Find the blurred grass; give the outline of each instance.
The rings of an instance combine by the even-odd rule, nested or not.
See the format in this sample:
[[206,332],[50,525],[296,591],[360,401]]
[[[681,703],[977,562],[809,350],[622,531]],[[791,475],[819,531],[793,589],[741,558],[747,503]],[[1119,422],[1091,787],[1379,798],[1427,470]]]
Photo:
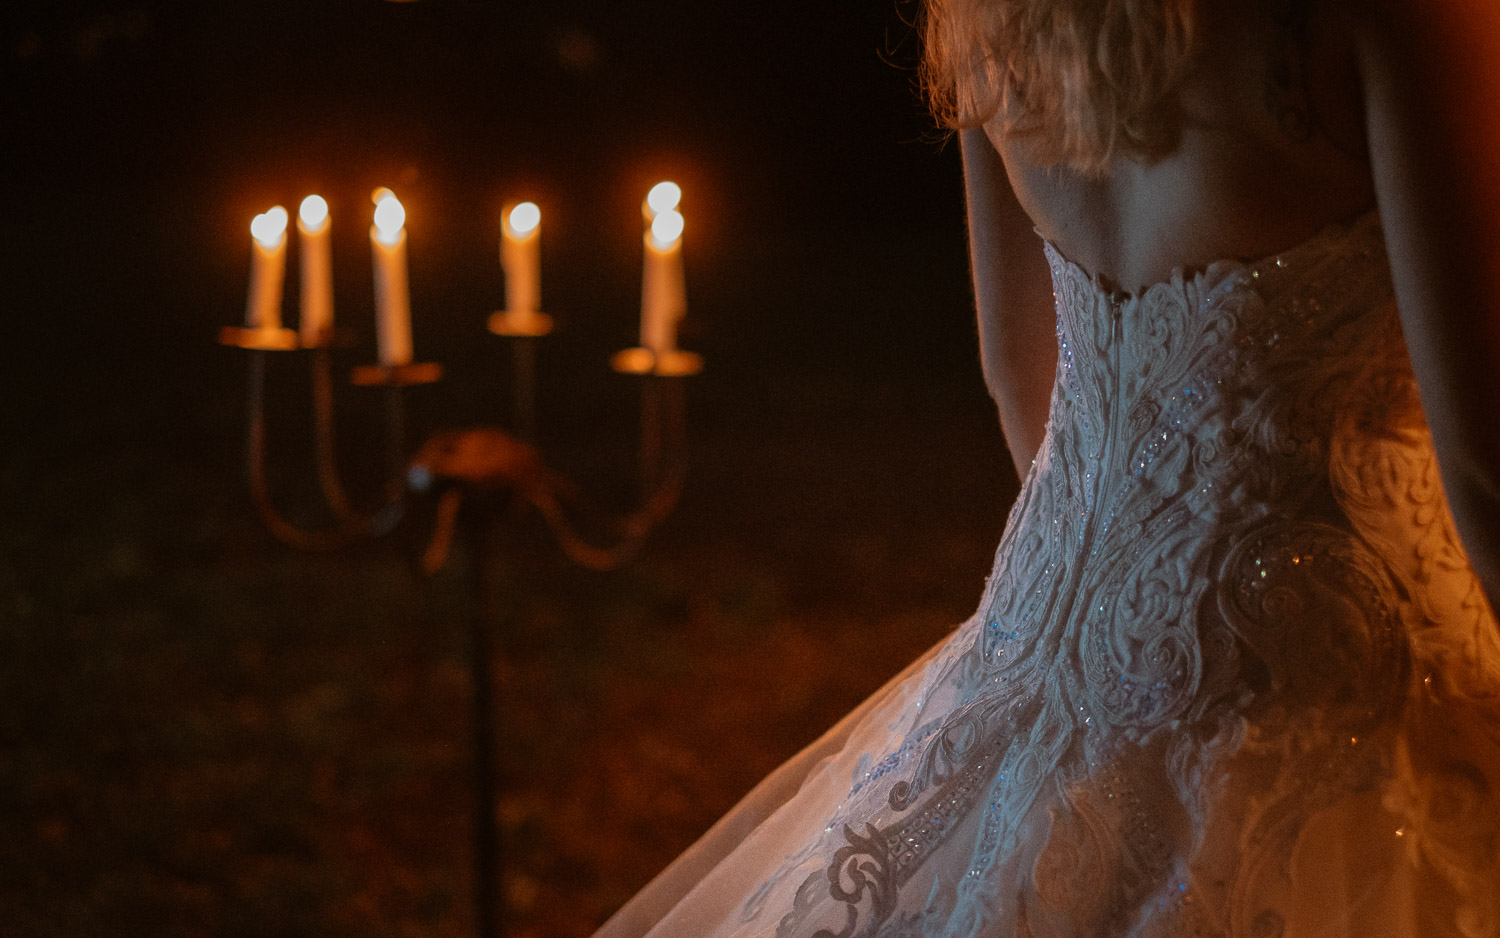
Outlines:
[[[374,543],[325,557],[288,553],[260,531],[243,497],[231,454],[239,425],[215,403],[187,447],[165,445],[167,431],[60,422],[0,462],[0,492],[10,513],[0,543],[0,930],[9,935],[454,935],[470,933],[468,682],[463,631],[469,559],[461,553],[431,582],[419,579],[394,543]],[[693,464],[684,503],[635,564],[607,575],[570,568],[529,515],[506,524],[490,575],[501,597],[492,611],[499,718],[500,814],[514,935],[586,935],[761,778],[969,613],[977,599],[1007,503],[1005,460],[992,412],[973,375],[950,381],[882,381],[868,372],[800,367],[765,377],[729,373],[693,396]],[[611,429],[549,441],[561,464],[588,483],[629,477],[629,421]]]

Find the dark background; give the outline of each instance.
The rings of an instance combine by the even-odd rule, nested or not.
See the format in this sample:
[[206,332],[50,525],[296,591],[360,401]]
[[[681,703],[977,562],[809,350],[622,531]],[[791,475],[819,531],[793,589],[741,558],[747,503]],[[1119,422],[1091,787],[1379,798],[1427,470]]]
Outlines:
[[[252,215],[317,190],[332,205],[337,317],[356,342],[336,356],[340,371],[373,358],[367,194],[391,186],[407,206],[416,356],[446,365],[444,382],[409,393],[412,432],[505,420],[510,358],[482,323],[504,294],[495,249],[501,203],[531,197],[543,207],[543,301],[561,325],[541,346],[540,443],[550,463],[608,504],[625,508],[632,490],[638,385],[606,368],[610,352],[633,343],[639,304],[640,198],[658,178],[682,183],[690,315],[682,337],[709,365],[688,387],[693,459],[684,503],[634,564],[607,575],[573,569],[528,514],[507,519],[493,566],[504,878],[513,934],[585,935],[766,773],[972,611],[1015,484],[978,370],[967,280],[957,148],[934,129],[915,86],[919,50],[911,3],[480,2],[27,3],[0,13],[0,298],[0,934],[465,934],[469,931],[467,674],[462,630],[472,558],[461,552],[430,581],[412,572],[409,532],[331,555],[292,554],[260,529],[243,493],[244,353],[215,344],[217,329],[242,318]],[[272,360],[271,480],[286,511],[314,523],[304,372],[286,355]],[[340,384],[340,449],[352,489],[370,498],[379,472],[379,400]],[[295,238],[286,307],[295,324]]]

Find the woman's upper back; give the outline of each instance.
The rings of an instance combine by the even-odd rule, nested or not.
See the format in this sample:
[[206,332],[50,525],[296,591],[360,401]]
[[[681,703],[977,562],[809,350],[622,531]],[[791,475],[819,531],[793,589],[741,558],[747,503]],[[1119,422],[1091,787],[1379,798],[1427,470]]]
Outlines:
[[[1032,224],[1074,263],[1119,288],[1131,291],[1217,259],[1261,257],[1299,243],[1320,229],[1377,203],[1403,331],[1455,524],[1492,605],[1500,601],[1500,358],[1500,73],[1500,4],[1489,0],[1156,0],[1192,10],[1198,20],[1188,51],[1192,64],[1180,86],[1181,134],[1174,147],[1152,160],[1112,159],[1102,175],[1087,175],[1036,159],[1025,135],[1004,134],[995,120],[962,137],[984,368],[1019,470],[1023,471],[1041,438],[1053,355],[1043,351],[1050,304],[1045,265],[1024,258],[1023,241]],[[1076,11],[1121,8],[1109,0],[1004,0],[928,0],[938,6],[968,3],[968,9],[1023,8],[1048,14],[1050,1]],[[1288,60],[1287,34],[1269,5],[1309,14],[1290,35],[1302,48]],[[1297,108],[1313,119],[1302,131],[1284,120],[1286,105]],[[1129,7],[1130,15],[1153,12],[1150,2]],[[1277,70],[1290,61],[1290,81],[1277,81]],[[983,35],[958,39],[982,45]]]
[[1350,218],[1373,205],[1374,192],[1364,151],[1363,116],[1353,39],[1340,15],[1325,4],[1315,4],[1304,21],[1288,20],[1260,0],[1200,4],[1190,54],[1191,69],[1179,94],[1180,136],[1172,153],[1148,162],[1117,155],[1102,177],[1035,160],[1033,143],[1025,135],[1004,136],[998,115],[986,125],[986,133],[1002,155],[1014,193],[1041,233],[1066,256],[1120,290],[1133,291],[1168,278],[1176,267],[1196,268],[1218,259],[1259,257],[1299,243],[1332,222]]

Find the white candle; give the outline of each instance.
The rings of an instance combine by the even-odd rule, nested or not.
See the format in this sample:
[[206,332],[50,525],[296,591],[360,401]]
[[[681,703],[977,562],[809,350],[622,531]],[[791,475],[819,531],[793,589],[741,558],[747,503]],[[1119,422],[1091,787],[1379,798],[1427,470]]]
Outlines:
[[252,237],[252,260],[246,314],[246,327],[255,330],[273,330],[281,327],[281,307],[285,269],[287,213],[281,206],[276,206],[265,213],[256,216],[250,226]]
[[502,233],[500,249],[500,258],[506,281],[506,309],[511,315],[529,317],[540,310],[539,237],[540,210],[534,202],[523,202],[517,205],[506,207],[502,214]]
[[412,361],[412,346],[404,208],[394,194],[387,190],[377,190],[376,206],[370,234],[373,255],[379,361],[384,366],[405,365]]
[[330,223],[327,203],[320,195],[309,195],[300,203],[298,220],[300,263],[300,336],[303,347],[314,347],[326,344],[331,334],[333,321],[333,281],[331,265]]
[[681,240],[684,223],[682,215],[675,210],[667,210],[657,215],[644,237],[644,255],[640,344],[659,356],[675,349],[677,325],[685,312],[685,290],[681,251]]

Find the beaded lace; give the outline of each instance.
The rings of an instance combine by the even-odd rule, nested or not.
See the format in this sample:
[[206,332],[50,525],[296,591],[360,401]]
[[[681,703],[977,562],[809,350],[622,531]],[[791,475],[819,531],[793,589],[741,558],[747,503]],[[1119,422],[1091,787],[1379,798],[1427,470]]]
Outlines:
[[1397,318],[1378,219],[1372,214],[1262,262],[1217,262],[1131,295],[1114,292],[1046,244],[1055,287],[1059,359],[1046,435],[1010,516],[979,611],[921,664],[866,705],[840,748],[805,769],[808,777],[651,934],[852,938],[870,936],[1246,936],[1498,936],[1500,925],[1500,636],[1453,529]]

